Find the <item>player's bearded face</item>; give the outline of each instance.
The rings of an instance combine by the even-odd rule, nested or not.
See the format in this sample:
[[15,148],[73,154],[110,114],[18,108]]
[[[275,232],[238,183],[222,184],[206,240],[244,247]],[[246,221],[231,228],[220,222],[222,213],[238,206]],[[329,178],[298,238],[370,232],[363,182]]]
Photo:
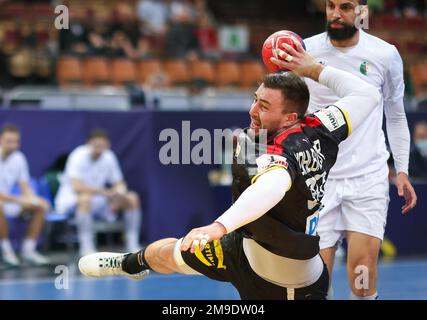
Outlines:
[[345,23],[346,22],[339,21],[339,19],[335,19],[337,20],[327,21],[327,25],[326,27],[329,37],[333,40],[344,40],[352,38],[354,35],[358,30],[354,25]]
[[358,16],[357,9],[360,3],[360,0],[326,0],[326,18],[327,16],[326,29],[328,34],[331,40],[337,40],[337,41],[350,39],[356,34],[358,30],[355,25]]

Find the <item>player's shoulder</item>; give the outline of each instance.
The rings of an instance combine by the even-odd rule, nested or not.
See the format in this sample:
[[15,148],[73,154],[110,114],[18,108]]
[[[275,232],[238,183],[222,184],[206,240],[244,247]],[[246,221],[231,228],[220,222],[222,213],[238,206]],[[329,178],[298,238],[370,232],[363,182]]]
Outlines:
[[307,51],[311,52],[314,51],[327,48],[327,42],[328,40],[326,31],[322,33],[312,36],[304,39],[304,43],[306,47]]
[[115,162],[117,159],[116,154],[110,149],[108,149],[104,151],[103,155],[103,159],[106,161],[111,162]]
[[21,162],[26,162],[26,158],[25,154],[21,151],[20,150],[15,150],[11,156],[12,162],[16,162],[14,163]]
[[79,145],[81,146],[77,146],[71,153],[69,157],[71,159],[79,159],[79,160],[89,156],[90,150],[89,151],[89,146],[85,145]]
[[300,149],[304,144],[305,142],[309,143],[304,132],[302,124],[301,126],[291,129],[285,131],[279,134],[274,138],[274,142],[275,150],[280,151],[279,153],[285,153],[292,154]]
[[392,44],[376,36],[363,31],[361,31],[361,37],[363,37],[363,45],[364,49],[371,50],[372,53],[382,57],[383,58],[393,58],[400,55],[396,47]]

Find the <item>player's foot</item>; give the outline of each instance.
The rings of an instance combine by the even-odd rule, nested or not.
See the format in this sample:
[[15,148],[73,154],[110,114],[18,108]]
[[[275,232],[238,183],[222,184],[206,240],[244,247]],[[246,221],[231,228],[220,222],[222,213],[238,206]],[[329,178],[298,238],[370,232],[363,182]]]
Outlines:
[[42,255],[38,252],[37,251],[33,251],[31,252],[27,252],[22,255],[22,260],[32,265],[39,266],[48,265],[50,262],[50,260],[46,257]]
[[120,276],[125,276],[131,279],[137,280],[141,280],[149,274],[149,270],[145,270],[139,273],[135,274],[130,274],[122,270],[122,260],[130,253],[119,253],[103,252],[99,252],[85,256],[80,259],[78,264],[80,272],[86,276],[93,277]]
[[14,252],[12,251],[3,251],[2,255],[3,261],[3,262],[9,266],[14,267],[18,267],[20,264],[20,262],[18,258]]

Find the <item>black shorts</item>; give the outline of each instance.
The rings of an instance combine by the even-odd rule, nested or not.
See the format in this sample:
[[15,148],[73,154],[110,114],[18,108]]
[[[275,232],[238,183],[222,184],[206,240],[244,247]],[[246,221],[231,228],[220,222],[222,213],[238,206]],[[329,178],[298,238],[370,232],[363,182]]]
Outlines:
[[234,285],[240,294],[241,299],[248,300],[260,300],[264,299],[275,300],[288,300],[288,296],[293,296],[295,300],[326,300],[329,282],[329,277],[325,263],[322,274],[319,279],[313,284],[304,288],[290,289],[276,285],[263,279],[252,270],[243,250],[243,239],[240,234],[233,232],[220,239],[209,243],[202,252],[199,251],[193,254],[188,251],[180,252],[186,264],[196,271],[214,280],[228,282]]

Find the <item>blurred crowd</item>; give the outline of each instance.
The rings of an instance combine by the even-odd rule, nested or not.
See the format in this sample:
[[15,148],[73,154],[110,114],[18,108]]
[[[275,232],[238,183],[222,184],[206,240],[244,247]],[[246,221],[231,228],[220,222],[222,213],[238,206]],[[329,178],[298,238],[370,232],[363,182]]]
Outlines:
[[[197,57],[212,59],[219,58],[217,32],[213,16],[209,11],[205,0],[141,0],[122,2],[91,2],[69,1],[67,5],[69,9],[69,29],[56,30],[52,25],[53,2],[45,18],[21,20],[17,19],[11,20],[7,17],[0,18],[0,80],[3,85],[11,85],[25,83],[50,83],[54,77],[55,58],[61,55],[74,55],[82,57],[95,56],[102,56],[114,58],[145,59],[153,57],[177,59],[193,59]],[[8,3],[4,0],[0,5]]]
[[[252,57],[259,58],[260,44],[267,35],[280,28],[296,28],[304,37],[321,31],[325,23],[323,19],[325,0],[305,0],[289,3],[272,0],[266,0],[265,6],[260,6],[258,0],[247,0],[244,7],[237,3],[226,1],[202,0],[133,0],[87,1],[79,0],[57,1],[53,0],[25,1],[0,0],[0,87],[12,87],[19,84],[57,84],[57,57],[72,56],[83,58],[97,56],[112,58],[124,58],[136,61],[143,59],[181,59],[189,62],[198,59],[216,61],[232,58],[237,59]],[[371,13],[375,15],[375,19],[370,19],[371,27],[370,32],[397,46],[404,59],[406,71],[407,97],[420,96],[420,91],[427,92],[427,88],[421,88],[419,83],[424,81],[418,65],[427,64],[424,60],[427,55],[426,10],[427,0],[368,0]],[[227,52],[223,50],[220,31],[223,26],[232,24],[245,27],[248,32],[249,44],[244,52]],[[56,30],[53,26],[54,14],[52,9],[59,4],[65,4],[69,9],[69,29]],[[298,17],[307,16],[314,23],[298,23]],[[271,10],[273,4],[278,7],[287,6],[290,10]],[[234,40],[231,36],[230,41],[241,41],[236,34]],[[265,15],[271,15],[271,20],[266,21]]]
[[69,53],[83,55],[103,55],[113,57],[124,57],[133,59],[148,58],[155,56],[160,56],[170,58],[190,58],[194,55],[213,55],[217,49],[217,44],[214,24],[212,16],[208,11],[205,0],[139,0],[134,7],[125,2],[117,4],[111,12],[108,7],[100,7],[95,10],[90,10],[84,7],[71,7],[70,16],[70,29],[61,31],[59,35],[60,53]]

